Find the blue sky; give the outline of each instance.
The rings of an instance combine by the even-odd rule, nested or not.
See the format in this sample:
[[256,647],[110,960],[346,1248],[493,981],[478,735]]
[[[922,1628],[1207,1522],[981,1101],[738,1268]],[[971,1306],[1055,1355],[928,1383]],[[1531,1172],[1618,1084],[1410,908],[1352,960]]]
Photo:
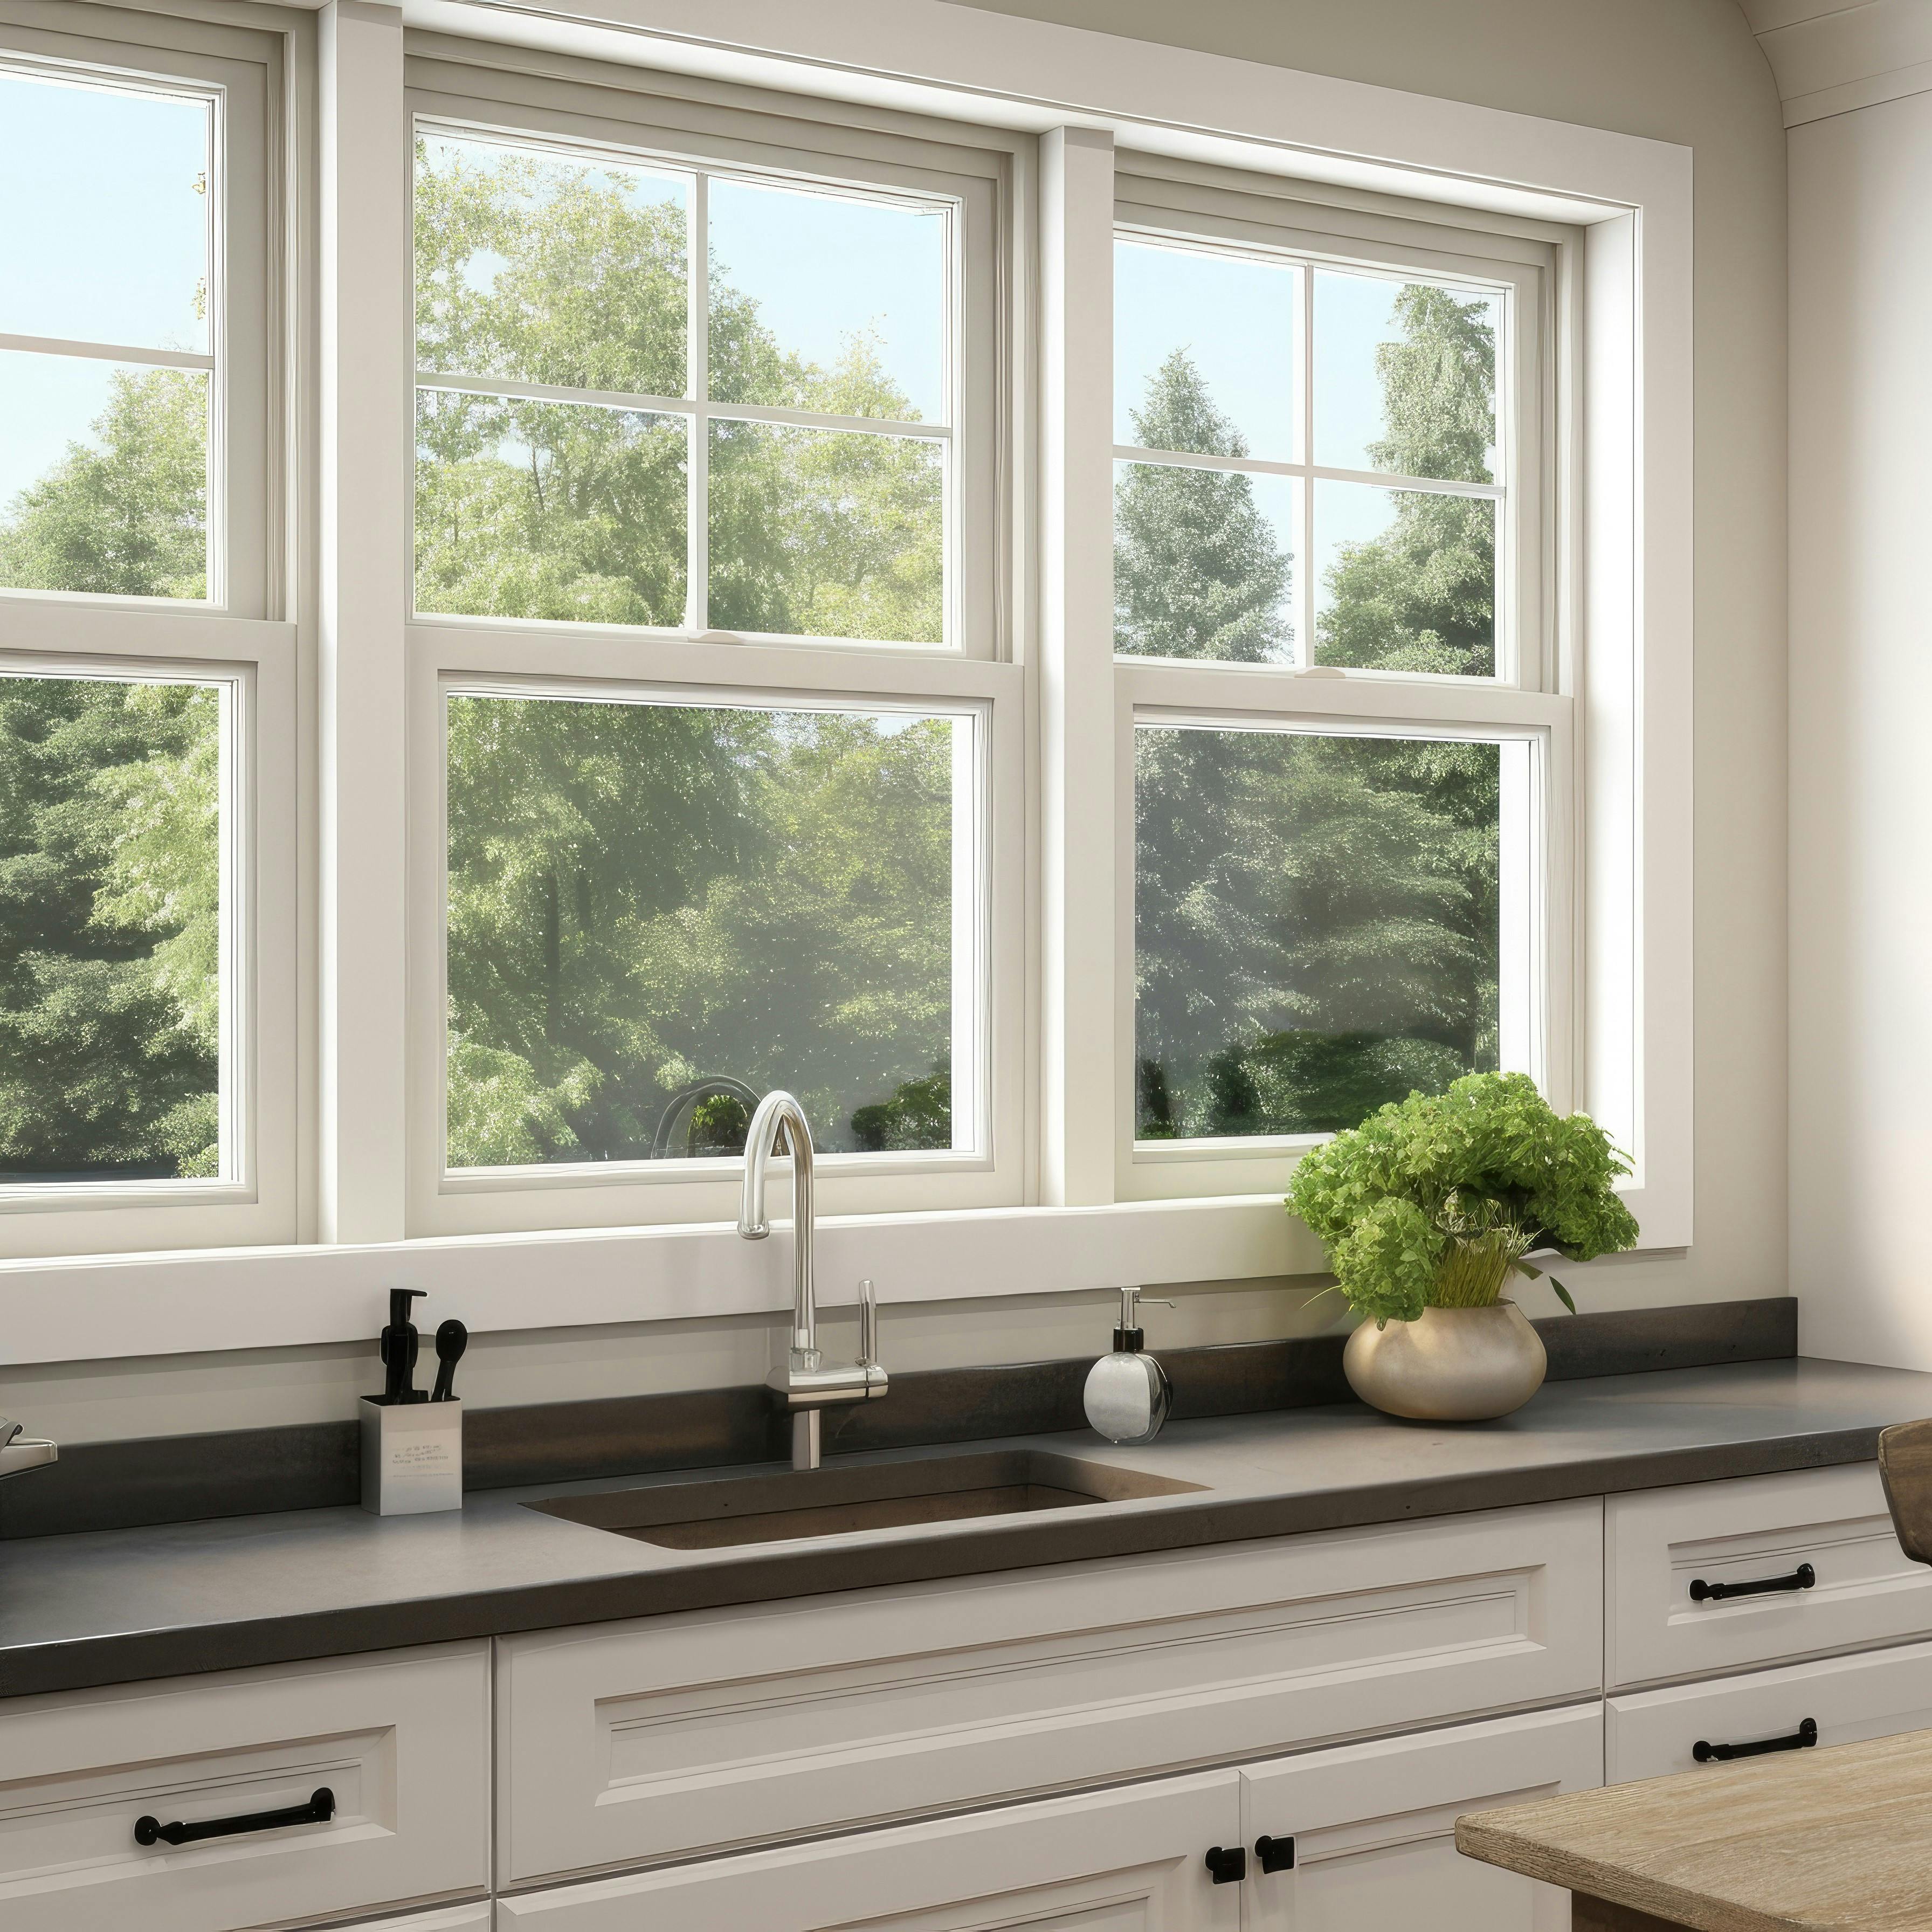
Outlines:
[[[208,166],[212,110],[206,101],[58,84],[9,74],[0,77],[0,332],[206,351],[208,332],[194,314],[196,284],[207,274],[207,202],[195,184]],[[57,461],[70,440],[82,439],[106,399],[112,364],[0,352],[0,506]]]

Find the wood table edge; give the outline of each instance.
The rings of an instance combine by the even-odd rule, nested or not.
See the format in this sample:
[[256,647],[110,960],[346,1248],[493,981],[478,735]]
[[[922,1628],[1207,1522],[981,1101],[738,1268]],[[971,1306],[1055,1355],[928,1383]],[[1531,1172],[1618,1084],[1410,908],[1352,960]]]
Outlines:
[[1484,1822],[1484,1814],[1469,1814],[1456,1819],[1454,1840],[1459,1853],[1536,1880],[1700,1932],[1794,1932],[1794,1921],[1768,1916],[1748,1906],[1690,1891],[1667,1882],[1558,1850],[1544,1841]]

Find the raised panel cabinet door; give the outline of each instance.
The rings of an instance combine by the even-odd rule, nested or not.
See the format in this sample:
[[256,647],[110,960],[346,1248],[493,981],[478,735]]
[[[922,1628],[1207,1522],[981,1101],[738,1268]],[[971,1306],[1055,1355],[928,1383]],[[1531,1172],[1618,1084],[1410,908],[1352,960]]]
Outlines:
[[1368,1928],[1426,1928],[1426,1932],[1565,1932],[1570,1922],[1568,1893],[1461,1856],[1453,1841],[1458,1815],[1599,1786],[1604,1780],[1602,1706],[1592,1703],[1309,1754],[1243,1770],[1244,1841],[1249,1855],[1247,1932],[1368,1932]]
[[1606,1677],[1611,1690],[1932,1636],[1932,1570],[1906,1559],[1897,1541],[1875,1463],[1698,1484],[1610,1498],[1606,1514]]
[[474,1904],[446,1910],[358,1922],[351,1925],[332,1928],[332,1932],[493,1932],[493,1906],[485,1900]]
[[1225,1770],[948,1818],[499,1899],[496,1932],[834,1932],[862,1925],[872,1932],[1240,1932],[1242,1882],[1216,1883],[1207,1866],[1208,1852],[1236,1846],[1240,1821],[1238,1773]]
[[[1808,1662],[1712,1681],[1620,1695],[1607,1703],[1607,1780],[1623,1783],[1736,1762],[1739,1756],[1765,1755],[1764,1746],[1807,1750],[1806,1736],[1822,1748],[1932,1728],[1932,1642]],[[1708,1748],[1700,1761],[1698,1744]]]
[[737,1850],[1011,1798],[1020,1798],[1597,1694],[1601,1676],[1601,1511],[1596,1500],[980,1576],[504,1638],[498,1648],[497,1875],[500,1887]]

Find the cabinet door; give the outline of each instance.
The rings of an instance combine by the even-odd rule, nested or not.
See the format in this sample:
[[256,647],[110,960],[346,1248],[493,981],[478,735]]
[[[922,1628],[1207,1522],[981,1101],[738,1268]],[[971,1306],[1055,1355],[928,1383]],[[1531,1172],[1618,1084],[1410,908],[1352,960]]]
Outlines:
[[868,1932],[1239,1932],[1243,1884],[1215,1884],[1204,1862],[1209,1849],[1239,1844],[1239,1774],[1227,1770],[961,1816],[499,1900],[496,1932],[826,1932],[862,1924]]
[[[1426,1927],[1429,1932],[1562,1932],[1570,1924],[1568,1893],[1462,1857],[1454,1847],[1454,1828],[1458,1815],[1600,1785],[1603,1766],[1602,1707],[1592,1704],[1313,1753],[1243,1772],[1244,1842],[1249,1849],[1248,1932],[1364,1932],[1370,1928]],[[1293,1839],[1292,1868],[1262,1871],[1256,1840]]]

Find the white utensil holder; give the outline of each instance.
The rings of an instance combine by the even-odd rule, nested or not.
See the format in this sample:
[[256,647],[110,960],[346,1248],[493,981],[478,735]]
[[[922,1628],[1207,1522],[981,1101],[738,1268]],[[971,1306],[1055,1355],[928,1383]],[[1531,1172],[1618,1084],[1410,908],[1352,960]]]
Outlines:
[[364,1397],[360,1402],[362,1508],[382,1516],[458,1510],[463,1507],[463,1405],[460,1400],[390,1402],[382,1397]]

